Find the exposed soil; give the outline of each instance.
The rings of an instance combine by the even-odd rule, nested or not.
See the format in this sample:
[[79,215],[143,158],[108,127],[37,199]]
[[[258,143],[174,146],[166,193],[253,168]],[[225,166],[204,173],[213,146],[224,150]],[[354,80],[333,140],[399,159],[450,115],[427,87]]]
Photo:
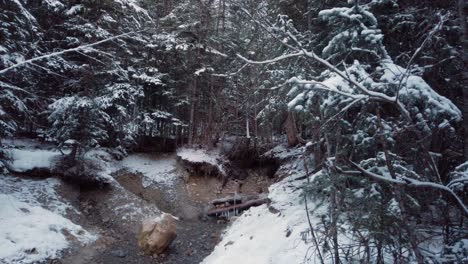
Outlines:
[[[86,229],[100,233],[100,237],[94,244],[84,247],[78,247],[70,252],[62,259],[51,263],[72,264],[94,263],[98,264],[123,263],[172,263],[177,264],[198,263],[211,253],[227,223],[226,221],[205,217],[204,213],[210,201],[238,191],[238,183],[229,181],[224,189],[220,190],[221,183],[219,179],[208,177],[187,176],[181,167],[177,172],[181,175],[176,181],[171,188],[153,185],[143,188],[141,175],[122,170],[115,174],[115,178],[122,187],[112,189],[107,191],[99,190],[77,190],[68,185],[64,185],[61,191],[82,213],[72,213],[72,219]],[[142,219],[160,214],[160,210],[169,213],[179,218],[177,225],[177,238],[163,255],[157,256],[144,256],[137,247],[137,237],[138,229]],[[266,177],[250,177],[243,182],[241,191],[247,193],[265,192],[272,181]],[[120,208],[127,204],[143,212],[133,217],[123,217]]]

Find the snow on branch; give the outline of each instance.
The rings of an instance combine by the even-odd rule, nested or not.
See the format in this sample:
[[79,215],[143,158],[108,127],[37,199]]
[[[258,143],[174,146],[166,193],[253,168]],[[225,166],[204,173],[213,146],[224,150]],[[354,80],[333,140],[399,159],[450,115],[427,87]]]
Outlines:
[[0,87],[3,87],[7,89],[16,91],[25,93],[26,94],[30,95],[34,97],[36,97],[36,95],[26,90],[16,86],[0,81]]
[[278,57],[274,58],[270,60],[260,61],[256,61],[250,60],[246,58],[239,54],[237,54],[237,58],[238,57],[246,62],[250,64],[270,64],[278,62],[286,59],[291,58],[297,57],[304,56],[304,54],[301,50],[301,52],[294,53],[282,55]]
[[332,92],[337,93],[344,96],[349,97],[353,99],[357,99],[362,100],[360,99],[370,98],[368,97],[370,96],[353,94],[341,91],[342,90],[335,89],[321,82],[316,81],[300,80],[296,79],[298,78],[293,77],[287,82],[290,82],[303,85],[311,84],[312,86],[313,87],[307,86],[306,87],[306,88],[311,89],[317,89]]
[[[62,55],[66,53],[75,52],[82,50],[90,50],[90,48],[104,43],[130,35],[141,32],[146,30],[143,30],[139,31],[135,31],[122,34],[108,38],[107,38],[103,40],[92,43],[79,46],[74,48],[62,50],[60,51],[51,53],[37,57],[26,60],[0,70],[0,75],[1,75],[9,71],[18,67],[33,63],[33,62],[57,56]],[[92,49],[91,50],[95,51],[97,50]]]
[[[359,90],[363,94],[369,97],[369,99],[390,103],[395,105],[406,120],[409,121],[411,120],[410,114],[403,104],[400,102],[396,96],[392,97],[380,92],[370,91],[363,85],[359,83],[344,72],[340,70],[331,64],[326,60],[321,58],[313,52],[302,49],[301,51],[293,53],[282,55],[269,60],[260,61],[256,61],[250,60],[246,58],[239,54],[236,55],[241,59],[250,64],[270,64],[278,62],[289,58],[300,57],[304,57],[315,61],[321,64],[351,84]],[[314,86],[318,89],[319,86]]]
[[363,168],[354,162],[350,161],[351,164],[360,172],[364,175],[374,179],[395,184],[423,188],[427,187],[444,191],[450,194],[458,203],[463,210],[466,215],[468,215],[468,209],[459,196],[450,188],[444,185],[431,182],[427,182],[421,181],[403,176],[402,175],[399,179],[395,179],[388,177],[383,176],[369,171]]

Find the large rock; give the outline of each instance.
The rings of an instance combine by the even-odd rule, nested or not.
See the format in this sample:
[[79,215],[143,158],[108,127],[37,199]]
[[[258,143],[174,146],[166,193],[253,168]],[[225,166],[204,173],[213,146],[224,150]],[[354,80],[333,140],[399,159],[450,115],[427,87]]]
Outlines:
[[171,243],[176,237],[176,218],[169,214],[165,213],[160,216],[161,217],[149,219],[145,219],[142,223],[139,234],[138,241],[140,249],[147,255],[155,255],[163,253]]

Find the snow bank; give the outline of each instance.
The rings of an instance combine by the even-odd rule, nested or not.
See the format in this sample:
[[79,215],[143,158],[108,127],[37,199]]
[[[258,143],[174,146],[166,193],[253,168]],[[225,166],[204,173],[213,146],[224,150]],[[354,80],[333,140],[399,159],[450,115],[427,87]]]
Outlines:
[[56,158],[62,154],[58,150],[53,150],[53,146],[47,143],[43,143],[33,139],[15,138],[8,138],[1,141],[2,142],[4,150],[11,159],[7,164],[9,168],[17,172],[23,172],[34,169],[51,168]]
[[177,150],[177,156],[183,160],[186,160],[190,162],[199,163],[205,162],[213,165],[217,165],[218,163],[217,159],[218,159],[220,155],[219,152],[215,151],[210,152],[204,149],[182,148]]
[[88,243],[97,239],[97,236],[90,234],[82,228],[64,217],[67,210],[73,210],[72,206],[62,201],[55,192],[55,188],[59,185],[59,181],[55,179],[50,179],[38,181],[20,179],[6,176],[0,175],[0,227],[0,263],[31,263],[59,257],[61,251],[70,246],[70,240],[75,240],[81,243]]
[[41,149],[11,149],[6,152],[12,157],[12,161],[8,164],[11,169],[17,172],[23,172],[34,169],[41,168],[51,168],[53,164],[55,158],[61,155],[58,151],[54,151]]
[[275,213],[271,212],[266,204],[258,207],[252,207],[237,219],[224,235],[221,241],[214,250],[202,263],[207,264],[214,264],[221,263],[225,264],[236,263],[241,259],[244,264],[249,264],[300,263],[304,262],[307,255],[313,251],[308,234],[307,215],[302,202],[300,186],[305,182],[301,181],[292,180],[299,176],[295,174],[269,187],[269,197],[273,203],[269,204],[279,212]]
[[174,158],[169,156],[165,157],[154,157],[154,155],[148,154],[132,154],[127,157],[120,162],[120,166],[125,168],[132,172],[139,172],[143,174],[143,179],[142,183],[145,188],[153,184],[159,184],[167,186],[172,186],[177,178],[177,174],[175,173],[176,167],[176,162]]
[[224,175],[226,174],[226,172],[223,165],[222,156],[219,150],[217,149],[209,151],[205,149],[183,148],[177,149],[177,157],[183,161],[191,163],[206,163],[211,165],[217,168],[218,172]]

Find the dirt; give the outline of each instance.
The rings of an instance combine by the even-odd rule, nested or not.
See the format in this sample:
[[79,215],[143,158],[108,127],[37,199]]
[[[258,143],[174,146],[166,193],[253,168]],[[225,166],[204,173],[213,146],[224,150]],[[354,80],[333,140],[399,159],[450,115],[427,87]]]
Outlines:
[[[86,229],[100,234],[100,238],[93,244],[83,247],[76,247],[63,258],[52,262],[59,264],[81,264],[94,263],[98,264],[139,263],[167,263],[182,264],[199,263],[212,252],[228,222],[206,217],[204,213],[209,202],[214,199],[223,197],[239,190],[239,184],[235,182],[229,182],[224,189],[220,190],[221,183],[219,179],[207,177],[187,176],[183,177],[184,173],[183,169],[179,168],[181,177],[177,179],[171,188],[152,185],[144,188],[141,175],[122,170],[115,174],[115,178],[121,187],[108,190],[76,190],[65,184],[61,191],[81,213],[72,213],[72,219]],[[169,213],[179,218],[177,222],[177,237],[165,253],[159,256],[147,256],[142,254],[137,246],[137,234],[142,218],[159,215],[161,211]],[[266,191],[271,182],[267,177],[250,177],[243,182],[240,192],[255,193]],[[142,212],[131,217],[119,209],[128,204]]]

